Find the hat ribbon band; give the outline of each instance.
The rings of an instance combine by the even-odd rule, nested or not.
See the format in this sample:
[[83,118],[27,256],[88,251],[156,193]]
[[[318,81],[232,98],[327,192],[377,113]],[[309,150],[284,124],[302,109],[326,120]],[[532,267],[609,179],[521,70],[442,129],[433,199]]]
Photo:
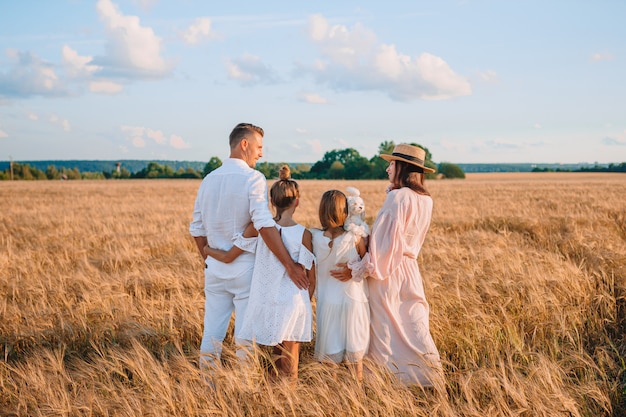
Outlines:
[[424,165],[424,160],[408,155],[396,152],[393,152],[392,155],[395,156],[415,162],[420,163],[418,164]]

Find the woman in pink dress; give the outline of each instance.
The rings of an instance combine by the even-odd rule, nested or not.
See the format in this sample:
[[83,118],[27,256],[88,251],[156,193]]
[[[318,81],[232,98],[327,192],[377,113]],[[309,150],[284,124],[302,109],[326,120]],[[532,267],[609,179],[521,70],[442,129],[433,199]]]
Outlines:
[[[388,194],[372,228],[368,252],[360,262],[348,263],[352,279],[367,278],[371,316],[371,329],[368,356],[374,362],[385,365],[405,383],[432,386],[438,384],[442,375],[440,357],[429,330],[429,306],[426,299],[417,259],[430,225],[433,202],[428,192],[424,187],[424,173],[435,171],[424,165],[426,151],[416,146],[402,144],[395,147],[391,155],[385,154],[379,156],[390,162],[387,172],[391,183],[387,190]],[[333,272],[334,277],[344,280],[346,269]]]

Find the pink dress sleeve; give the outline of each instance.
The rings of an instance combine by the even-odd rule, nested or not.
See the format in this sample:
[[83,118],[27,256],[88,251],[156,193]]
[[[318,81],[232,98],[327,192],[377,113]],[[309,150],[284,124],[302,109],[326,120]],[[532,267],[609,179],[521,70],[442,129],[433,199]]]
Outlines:
[[385,280],[401,265],[404,254],[404,247],[403,242],[404,236],[403,223],[399,220],[403,218],[401,211],[401,206],[392,201],[387,210],[381,212],[378,217],[375,223],[375,230],[371,235],[369,252],[372,266],[371,268],[370,277],[381,280]]
[[352,276],[357,282],[368,276],[380,280],[385,280],[392,274],[394,270],[400,266],[404,255],[403,236],[403,224],[401,220],[404,218],[403,211],[395,192],[390,192],[382,207],[373,226],[369,244],[370,244],[368,251],[361,261],[348,262],[348,266],[352,271]]

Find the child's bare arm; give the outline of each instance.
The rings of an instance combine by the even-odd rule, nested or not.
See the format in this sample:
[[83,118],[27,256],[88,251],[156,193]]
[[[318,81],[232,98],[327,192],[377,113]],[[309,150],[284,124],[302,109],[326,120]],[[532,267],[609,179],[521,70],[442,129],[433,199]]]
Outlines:
[[240,254],[244,252],[243,250],[236,246],[233,246],[230,250],[226,251],[221,250],[212,248],[205,244],[204,249],[205,255],[209,256],[221,262],[226,263],[230,263],[234,261]]
[[258,236],[258,231],[254,228],[254,224],[251,222],[246,228],[243,233],[243,237],[245,238],[256,237]]
[[[310,270],[307,270],[306,273],[309,281],[309,285],[308,290],[310,299],[312,298],[315,290],[316,282],[316,277],[315,264],[313,264]],[[312,236],[311,232],[307,229],[305,229],[302,240],[302,244],[313,254],[312,240]]]
[[[212,248],[205,244],[203,251],[206,256],[210,256],[219,261],[225,263],[229,263],[233,262],[236,258],[244,252],[244,250],[235,245],[234,245],[227,251]],[[253,223],[250,223],[246,228],[243,233],[243,238],[250,238],[258,236],[258,232],[254,227]]]
[[367,237],[361,237],[357,243],[356,241],[356,248],[358,253],[361,258],[363,258],[363,257],[367,251]]

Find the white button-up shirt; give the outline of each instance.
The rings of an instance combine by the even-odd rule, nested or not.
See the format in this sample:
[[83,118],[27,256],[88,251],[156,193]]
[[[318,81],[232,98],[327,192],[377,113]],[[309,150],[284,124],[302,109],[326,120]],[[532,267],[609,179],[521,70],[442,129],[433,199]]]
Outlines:
[[[227,251],[233,246],[233,240],[235,235],[244,231],[251,220],[258,231],[264,227],[274,227],[275,223],[268,206],[267,194],[267,182],[264,176],[258,171],[249,167],[243,160],[235,158],[228,158],[221,166],[206,176],[200,185],[194,207],[193,216],[189,230],[193,237],[206,236],[210,247]],[[252,253],[244,252],[230,264],[224,264],[210,257],[206,261],[207,268],[219,278],[228,279],[239,275],[249,269],[254,262],[254,257]]]

